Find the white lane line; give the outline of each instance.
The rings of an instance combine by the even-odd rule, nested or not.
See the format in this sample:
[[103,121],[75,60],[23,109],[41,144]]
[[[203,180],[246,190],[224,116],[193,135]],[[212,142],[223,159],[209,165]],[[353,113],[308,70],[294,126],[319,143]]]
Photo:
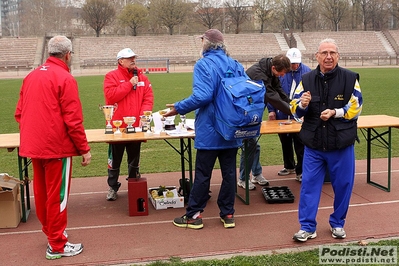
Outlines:
[[[115,224],[92,226],[73,227],[67,228],[68,231],[79,230],[95,229],[112,228],[116,228],[134,226],[148,225],[165,224],[172,224],[171,220],[165,220],[161,221],[155,221],[147,222],[131,223]],[[255,213],[249,214],[235,215],[235,217],[246,217],[250,216],[252,217],[256,216],[275,215],[277,214],[296,213],[297,209],[288,210],[269,212]],[[374,205],[378,205],[395,204],[399,203],[399,200],[392,200],[390,201],[386,201],[367,203],[351,204],[350,207],[361,207]],[[31,231],[26,231],[10,232],[0,233],[0,236],[5,235],[19,235],[35,233],[41,233],[41,230],[29,230]],[[333,209],[332,205],[327,207],[319,207],[319,210]],[[205,220],[220,219],[220,217],[208,217],[202,219]]]

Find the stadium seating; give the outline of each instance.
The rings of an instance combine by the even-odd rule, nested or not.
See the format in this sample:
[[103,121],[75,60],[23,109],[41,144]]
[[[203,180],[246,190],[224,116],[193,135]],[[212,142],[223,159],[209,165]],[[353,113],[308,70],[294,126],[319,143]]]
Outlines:
[[[183,65],[191,67],[200,56],[201,42],[200,35],[161,35],[157,36],[128,36],[116,37],[112,36],[90,37],[74,37],[73,42],[75,54],[73,58],[73,69],[77,70],[84,69],[107,69],[116,67],[116,55],[119,50],[128,47],[132,48],[138,56],[142,68],[147,72],[169,72],[169,65]],[[390,30],[385,32],[366,31],[316,32],[298,32],[293,34],[299,49],[302,51],[304,62],[314,64],[314,54],[320,41],[325,38],[334,38],[339,45],[341,57],[347,60],[361,60],[363,65],[364,61],[373,58],[378,58],[377,64],[397,64],[397,55],[399,40],[399,30]],[[228,52],[234,58],[246,65],[250,65],[263,57],[276,55],[280,53],[285,53],[289,47],[281,33],[256,33],[246,34],[225,34],[224,37]],[[43,38],[0,38],[0,70],[7,71],[18,68],[32,69],[41,63],[44,51]],[[383,61],[387,57],[387,62]]]

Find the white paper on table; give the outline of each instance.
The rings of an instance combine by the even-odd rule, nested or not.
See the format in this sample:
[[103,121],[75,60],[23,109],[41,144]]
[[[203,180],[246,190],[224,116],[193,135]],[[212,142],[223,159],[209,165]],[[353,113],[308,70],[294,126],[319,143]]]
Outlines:
[[152,114],[153,118],[154,126],[154,133],[159,134],[162,130],[162,124],[161,117],[162,117],[159,112],[156,112]]
[[189,136],[195,134],[195,132],[193,131],[185,131],[171,130],[167,130],[166,133],[171,136]]

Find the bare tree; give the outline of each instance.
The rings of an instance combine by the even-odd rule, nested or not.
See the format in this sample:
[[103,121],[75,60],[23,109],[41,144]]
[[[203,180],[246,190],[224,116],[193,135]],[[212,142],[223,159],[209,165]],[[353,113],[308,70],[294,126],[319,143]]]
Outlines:
[[101,30],[112,22],[115,16],[115,9],[111,3],[107,0],[87,0],[86,4],[82,8],[82,18],[90,27],[94,29],[96,33],[96,37],[99,37]]
[[198,5],[195,10],[195,14],[197,19],[201,24],[209,29],[213,28],[223,20],[223,13],[221,9],[220,9],[217,4],[221,2],[218,0],[200,0]]
[[185,20],[187,16],[189,9],[192,6],[182,0],[152,0],[149,5],[150,12],[153,17],[155,17],[158,22],[163,26],[167,27],[169,34],[173,36],[174,29],[177,25],[181,25]]
[[144,6],[140,4],[127,4],[118,17],[121,22],[123,26],[128,26],[132,30],[132,34],[133,36],[137,36],[137,29],[141,27],[147,22],[148,18],[148,9]]
[[26,0],[21,2],[21,7],[24,12],[20,12],[20,33],[23,35],[43,35],[47,32],[65,32],[71,30],[72,6],[62,5],[58,1],[38,0]]
[[335,32],[339,30],[339,24],[342,19],[348,10],[349,2],[346,0],[320,0],[319,4],[320,4],[322,15],[328,19],[332,24],[334,28]]
[[249,4],[247,0],[226,0],[225,3],[227,10],[229,16],[234,23],[235,27],[235,33],[237,34],[241,31],[240,27],[245,21],[249,20],[249,14],[248,12]]
[[304,27],[306,23],[313,20],[314,18],[313,0],[292,0],[293,4],[291,5],[290,6],[288,15],[292,17],[296,25],[300,28],[302,32],[304,31]]
[[369,11],[371,22],[372,30],[376,31],[380,31],[387,27],[388,22],[387,21],[389,13],[388,6],[389,6],[388,1],[384,0],[371,0],[370,3],[370,13]]
[[275,2],[272,0],[255,0],[254,2],[254,6],[255,18],[259,20],[260,24],[260,33],[264,33],[264,26],[266,22],[270,19],[270,14],[275,7]]

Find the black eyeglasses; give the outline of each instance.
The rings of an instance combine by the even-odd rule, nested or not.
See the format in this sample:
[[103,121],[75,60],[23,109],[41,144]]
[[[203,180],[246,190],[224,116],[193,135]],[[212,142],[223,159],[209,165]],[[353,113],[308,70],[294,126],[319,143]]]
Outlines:
[[331,52],[327,51],[322,51],[324,52],[318,52],[318,54],[319,54],[323,57],[327,57],[329,55],[332,57],[334,57],[339,53],[335,51],[329,51]]

